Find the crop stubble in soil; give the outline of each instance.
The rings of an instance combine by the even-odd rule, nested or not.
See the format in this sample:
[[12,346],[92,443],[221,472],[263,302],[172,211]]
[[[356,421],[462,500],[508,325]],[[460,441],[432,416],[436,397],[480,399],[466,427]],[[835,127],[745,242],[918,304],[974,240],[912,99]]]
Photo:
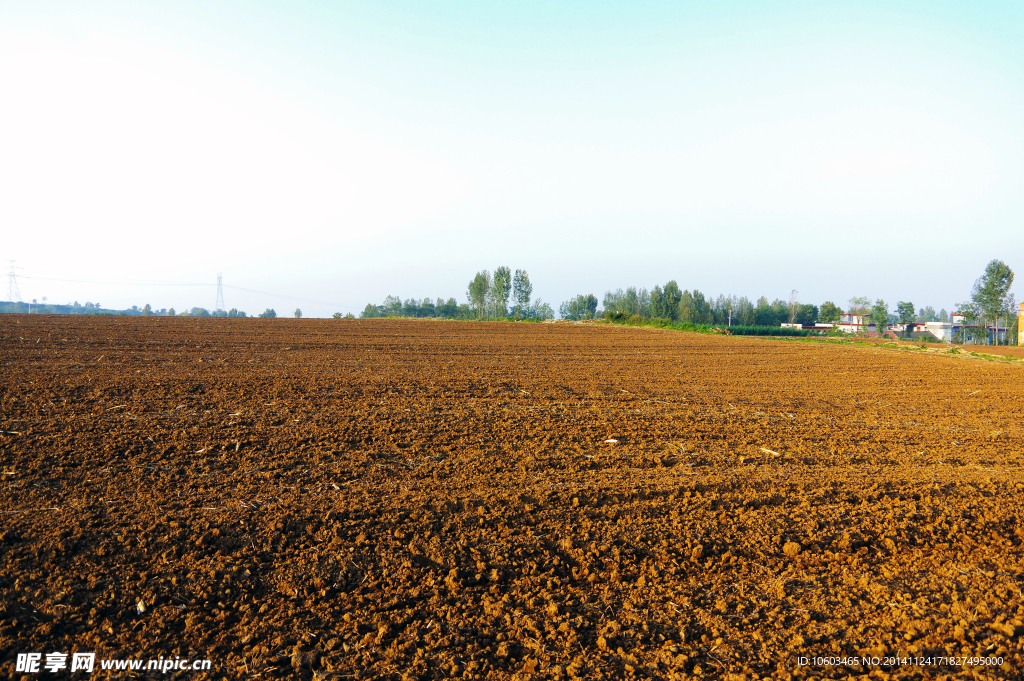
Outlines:
[[[6,675],[18,651],[96,651],[99,657],[200,657],[214,660],[214,677],[543,678],[837,677],[883,671],[895,678],[950,675],[1007,678],[1024,667],[1021,539],[1022,385],[1020,366],[887,350],[598,326],[396,321],[165,319],[5,315],[0,319],[2,510],[0,537],[0,643]],[[800,667],[797,656],[963,655],[1005,658],[1003,667]]]

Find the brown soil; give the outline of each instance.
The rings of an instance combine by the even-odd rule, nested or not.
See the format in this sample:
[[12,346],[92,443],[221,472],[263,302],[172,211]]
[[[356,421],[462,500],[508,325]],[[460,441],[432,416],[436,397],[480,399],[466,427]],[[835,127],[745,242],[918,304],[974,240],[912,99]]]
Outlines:
[[[1024,368],[1018,365],[888,349],[595,326],[395,321],[180,319],[2,315],[0,319],[0,459],[4,492],[0,498],[0,675],[13,677],[17,652],[96,652],[98,658],[209,657],[213,673],[151,673],[150,678],[692,678],[845,678],[872,672],[872,678],[1013,677],[1024,667],[1021,491],[1024,487]],[[800,657],[847,657],[846,664],[800,664]]]

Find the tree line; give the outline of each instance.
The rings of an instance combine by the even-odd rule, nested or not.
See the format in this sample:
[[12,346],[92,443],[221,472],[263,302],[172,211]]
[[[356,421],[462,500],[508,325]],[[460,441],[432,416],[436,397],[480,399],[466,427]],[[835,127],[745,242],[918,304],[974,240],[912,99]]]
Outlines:
[[[799,324],[805,327],[821,324],[839,324],[844,314],[858,315],[882,331],[897,323],[924,322],[948,322],[951,316],[944,308],[938,312],[931,306],[917,307],[910,301],[899,301],[893,311],[885,300],[856,296],[849,299],[845,308],[830,300],[817,305],[799,302],[795,290],[788,300],[763,297],[753,300],[745,296],[707,295],[697,289],[681,289],[676,280],[649,289],[633,287],[606,292],[600,301],[593,293],[580,294],[561,303],[558,308],[559,318],[577,321],[601,318],[638,323],[653,321],[707,327],[778,327],[784,324]],[[368,304],[361,314],[361,318],[398,317],[464,319],[551,319],[555,316],[551,306],[539,299],[532,300],[533,287],[526,271],[500,266],[493,271],[481,270],[467,283],[466,303],[458,303],[455,298],[420,299],[389,296],[380,305]],[[1016,338],[1016,302],[1010,290],[1014,274],[1002,261],[993,260],[975,284],[970,300],[958,306],[955,312],[964,316],[966,324],[959,340],[970,342],[992,340],[993,334],[986,324],[990,321],[997,327],[1001,319],[1010,329],[1010,343]]]
[[178,312],[173,308],[154,308],[148,303],[141,306],[135,305],[125,309],[104,309],[100,303],[87,302],[83,305],[77,301],[60,304],[48,303],[44,297],[42,304],[35,299],[30,302],[0,302],[0,313],[57,314],[101,315],[128,316],[149,316],[172,317],[176,316],[195,317],[246,317],[246,312],[235,309],[211,311],[201,307],[196,307]]
[[540,321],[554,318],[554,309],[540,299],[532,300],[533,286],[526,271],[517,269],[514,274],[508,266],[500,266],[493,271],[480,270],[467,285],[466,297],[468,302],[460,304],[453,298],[422,299],[410,298],[403,301],[398,297],[388,296],[381,305],[368,304],[360,314],[360,318],[396,317],[463,319],[510,319]]
[[[794,299],[788,301],[779,299],[771,301],[763,296],[754,301],[744,296],[709,296],[697,289],[681,289],[674,279],[662,286],[658,284],[651,289],[632,287],[605,292],[602,302],[602,314],[607,317],[650,319],[660,319],[676,323],[722,326],[779,326],[784,323],[812,325],[819,321],[838,321],[842,312],[834,303],[826,302],[821,307],[800,303]],[[560,310],[564,319],[595,319],[599,314],[596,297],[591,294],[577,296],[561,305]]]

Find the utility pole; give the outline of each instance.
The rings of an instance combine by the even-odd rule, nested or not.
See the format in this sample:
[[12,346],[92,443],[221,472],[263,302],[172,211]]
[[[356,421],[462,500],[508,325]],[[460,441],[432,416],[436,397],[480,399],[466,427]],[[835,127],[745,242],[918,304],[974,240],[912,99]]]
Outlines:
[[224,301],[222,285],[222,273],[217,273],[217,295],[216,302],[215,311],[222,312],[224,311]]
[[10,302],[21,302],[21,296],[19,287],[17,281],[16,269],[23,269],[19,267],[14,267],[15,259],[8,260],[10,264],[9,273],[9,289],[8,298]]

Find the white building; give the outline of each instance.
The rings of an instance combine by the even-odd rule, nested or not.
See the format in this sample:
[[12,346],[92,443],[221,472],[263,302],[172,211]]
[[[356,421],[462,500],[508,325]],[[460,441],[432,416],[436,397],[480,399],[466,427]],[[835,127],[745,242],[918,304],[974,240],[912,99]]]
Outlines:
[[[914,322],[894,325],[892,329],[899,335],[917,338],[927,332],[942,342],[948,343],[955,342],[969,344],[981,342],[988,336],[992,337],[993,341],[1003,345],[1007,338],[1008,328],[1004,326],[987,326],[983,324],[967,324],[962,314],[951,314],[948,321]],[[965,333],[973,338],[964,339]]]
[[877,325],[871,319],[871,315],[844,313],[841,317],[838,329],[846,333],[877,333]]

